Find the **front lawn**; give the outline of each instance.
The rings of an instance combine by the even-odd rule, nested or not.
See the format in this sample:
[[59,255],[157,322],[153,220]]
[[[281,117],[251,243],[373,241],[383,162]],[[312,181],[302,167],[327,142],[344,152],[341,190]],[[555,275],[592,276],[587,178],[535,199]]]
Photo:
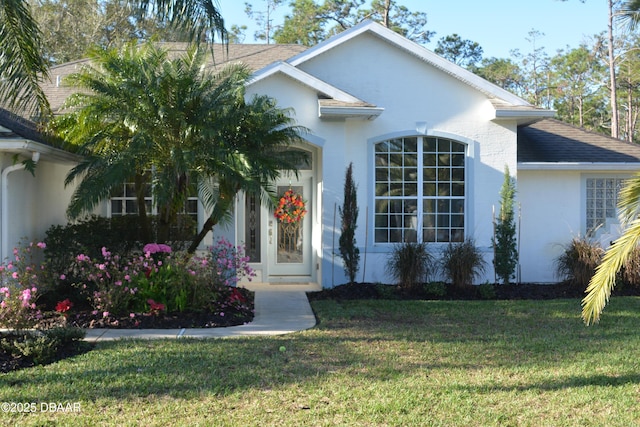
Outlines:
[[[25,409],[25,404],[34,403],[35,414],[0,413],[0,422],[5,425],[179,425],[254,426],[491,425],[532,425],[627,426],[640,424],[640,297],[614,297],[598,326],[586,328],[581,322],[579,299],[539,301],[313,301],[313,307],[320,321],[316,329],[279,337],[212,340],[179,340],[100,342],[94,351],[49,365],[4,374],[0,383],[0,400],[3,409]],[[51,412],[52,408],[81,412]]]

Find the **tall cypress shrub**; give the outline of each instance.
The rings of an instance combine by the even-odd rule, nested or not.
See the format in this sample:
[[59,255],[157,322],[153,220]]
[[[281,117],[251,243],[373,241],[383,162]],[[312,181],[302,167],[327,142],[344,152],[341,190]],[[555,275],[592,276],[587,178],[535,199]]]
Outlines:
[[500,193],[500,209],[495,220],[495,232],[492,241],[494,252],[494,267],[497,275],[504,284],[509,284],[510,280],[513,276],[518,262],[515,215],[514,210],[516,188],[514,180],[510,175],[508,166],[505,166],[504,180]]
[[339,240],[339,246],[340,254],[343,260],[345,273],[351,283],[355,283],[355,277],[359,269],[359,261],[360,257],[359,250],[356,245],[355,232],[357,225],[358,210],[357,201],[357,188],[353,180],[353,165],[351,162],[348,168],[347,168],[344,187],[344,199],[342,207],[339,207],[339,211],[341,220],[341,234]]

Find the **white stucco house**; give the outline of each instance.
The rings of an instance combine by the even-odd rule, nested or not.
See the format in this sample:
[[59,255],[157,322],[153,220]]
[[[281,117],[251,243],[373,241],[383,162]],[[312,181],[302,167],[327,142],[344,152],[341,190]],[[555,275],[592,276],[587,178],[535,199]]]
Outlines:
[[[237,199],[234,224],[214,232],[246,246],[261,282],[314,282],[329,287],[346,282],[338,249],[340,223],[337,208],[342,202],[346,167],[353,161],[360,213],[356,237],[361,255],[359,281],[388,282],[385,263],[396,242],[424,240],[435,254],[450,243],[472,238],[483,251],[489,268],[479,282],[494,281],[491,244],[493,207],[497,208],[506,165],[516,180],[521,215],[519,220],[520,278],[521,282],[555,282],[554,261],[572,237],[589,233],[606,242],[619,232],[615,219],[616,192],[623,180],[640,169],[640,147],[576,128],[552,119],[554,112],[534,106],[378,24],[367,21],[309,49],[288,45],[230,45],[228,53],[216,56],[227,61],[243,61],[256,70],[246,95],[267,94],[277,99],[280,106],[294,109],[296,122],[310,130],[298,148],[309,153],[311,164],[303,166],[298,177],[284,175],[276,184],[280,194],[290,188],[303,195],[309,211],[292,238],[267,209],[245,196]],[[19,212],[31,212],[33,217],[6,238],[11,241],[32,225],[39,234],[47,223],[61,221],[59,206],[69,199],[62,186],[67,158],[37,171],[36,182],[24,172],[10,174],[8,179],[30,181],[29,194],[17,207],[2,206],[3,217],[20,218]],[[52,82],[45,89],[55,109],[69,92],[59,84],[61,77],[75,71],[82,61],[52,68]],[[196,211],[201,223],[205,220],[201,205]],[[23,148],[25,157],[38,150]],[[27,210],[28,199],[39,207]],[[9,164],[7,156],[3,157],[3,168]],[[108,205],[102,213],[110,214]]]

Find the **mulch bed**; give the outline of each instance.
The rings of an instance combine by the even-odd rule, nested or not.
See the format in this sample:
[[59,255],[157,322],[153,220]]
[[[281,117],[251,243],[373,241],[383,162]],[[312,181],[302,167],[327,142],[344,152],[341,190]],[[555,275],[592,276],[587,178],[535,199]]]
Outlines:
[[[399,287],[369,283],[346,284],[316,292],[306,293],[310,301],[328,299],[342,300],[375,299],[439,300],[484,300],[488,299],[509,300],[543,300],[563,298],[581,298],[585,295],[584,290],[569,283],[564,282],[555,284],[533,284],[529,283],[523,284],[469,286],[462,287],[444,286],[444,295],[437,295],[428,292],[423,289],[411,293],[403,292]],[[614,288],[613,295],[640,296],[640,288],[626,287],[622,288]],[[492,295],[488,298],[487,293],[483,293],[481,287],[491,286],[493,290]]]

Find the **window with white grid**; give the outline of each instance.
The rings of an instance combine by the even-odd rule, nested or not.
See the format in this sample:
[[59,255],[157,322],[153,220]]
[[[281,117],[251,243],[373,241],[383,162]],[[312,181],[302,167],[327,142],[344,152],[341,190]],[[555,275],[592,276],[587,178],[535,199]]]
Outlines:
[[466,145],[450,139],[435,137],[406,137],[379,142],[374,145],[375,157],[375,202],[374,235],[375,243],[417,242],[463,242],[465,234],[465,179]]

